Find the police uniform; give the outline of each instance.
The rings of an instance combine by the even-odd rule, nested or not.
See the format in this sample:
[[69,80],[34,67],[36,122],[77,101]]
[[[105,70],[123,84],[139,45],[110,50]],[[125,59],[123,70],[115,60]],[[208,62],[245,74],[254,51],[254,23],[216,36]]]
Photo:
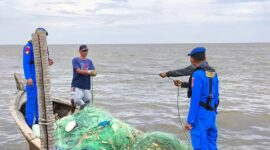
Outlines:
[[38,111],[37,92],[36,79],[35,68],[34,59],[33,46],[31,41],[27,41],[29,42],[24,46],[23,51],[23,66],[25,78],[26,80],[31,79],[33,80],[33,85],[26,85],[26,99],[27,97],[26,104],[26,113],[25,111],[26,117],[26,121],[29,127],[32,127],[34,120],[37,125],[39,118]]
[[[192,129],[190,130],[192,145],[195,150],[217,150],[217,132],[216,121],[217,109],[219,102],[219,85],[218,76],[215,72],[215,69],[208,65],[208,64],[205,60],[200,66],[195,69],[190,77],[188,84],[188,97],[192,99],[190,99],[190,106],[188,115],[187,119],[187,123],[191,125]],[[200,52],[205,52],[206,49],[202,48],[196,48],[188,55],[190,56],[194,55]]]

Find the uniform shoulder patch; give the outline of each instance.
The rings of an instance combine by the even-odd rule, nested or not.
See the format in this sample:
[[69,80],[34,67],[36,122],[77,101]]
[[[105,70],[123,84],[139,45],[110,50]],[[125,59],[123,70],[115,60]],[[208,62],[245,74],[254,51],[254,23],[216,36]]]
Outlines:
[[213,78],[215,76],[215,72],[206,71],[206,76],[210,78]]
[[30,52],[30,48],[31,47],[27,46],[25,48],[25,53],[28,55]]

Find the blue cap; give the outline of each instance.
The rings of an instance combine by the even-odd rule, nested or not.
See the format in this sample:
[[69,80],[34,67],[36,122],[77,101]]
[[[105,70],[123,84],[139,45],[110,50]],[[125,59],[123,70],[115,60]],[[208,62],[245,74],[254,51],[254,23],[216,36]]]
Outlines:
[[45,31],[47,36],[48,36],[48,33],[46,29],[42,28],[38,28],[34,31],[36,32],[40,30],[43,31]]
[[202,47],[197,47],[193,49],[192,50],[188,55],[188,56],[192,56],[199,53],[205,53],[206,52],[206,48]]

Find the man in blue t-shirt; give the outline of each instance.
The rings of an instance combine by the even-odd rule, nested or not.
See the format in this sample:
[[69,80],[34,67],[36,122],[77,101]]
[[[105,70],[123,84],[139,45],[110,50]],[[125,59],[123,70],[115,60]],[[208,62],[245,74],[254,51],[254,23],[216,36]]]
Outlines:
[[86,45],[82,45],[79,47],[79,51],[80,55],[81,56],[73,58],[72,62],[73,70],[73,77],[71,85],[72,89],[72,94],[71,92],[72,98],[72,104],[81,108],[82,108],[86,105],[90,104],[90,83],[90,76],[96,76],[97,72],[96,74],[95,68],[91,60],[87,58],[86,58],[88,53],[88,49]]

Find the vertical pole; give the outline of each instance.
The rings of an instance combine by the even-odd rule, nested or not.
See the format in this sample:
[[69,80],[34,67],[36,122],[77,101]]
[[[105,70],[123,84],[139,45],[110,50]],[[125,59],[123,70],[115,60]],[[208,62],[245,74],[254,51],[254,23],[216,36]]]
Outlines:
[[40,130],[41,148],[43,150],[47,149],[47,135],[46,126],[43,124],[41,124],[42,120],[46,118],[45,112],[44,95],[44,91],[43,86],[41,62],[40,49],[39,41],[38,36],[37,34],[32,34],[32,41],[34,52],[35,67],[36,73],[36,77],[38,96],[38,108],[39,112]]
[[54,137],[53,118],[54,120],[53,113],[53,109],[51,96],[50,91],[50,82],[48,65],[47,44],[47,37],[45,32],[43,31],[39,31],[35,34],[32,34],[32,41],[34,50],[35,62],[36,74],[37,80],[39,111],[39,118],[41,134],[41,149],[48,150],[53,150],[54,148]]
[[91,87],[91,104],[93,107],[94,103],[94,95],[93,82],[93,76],[90,76],[91,82],[90,81]]

